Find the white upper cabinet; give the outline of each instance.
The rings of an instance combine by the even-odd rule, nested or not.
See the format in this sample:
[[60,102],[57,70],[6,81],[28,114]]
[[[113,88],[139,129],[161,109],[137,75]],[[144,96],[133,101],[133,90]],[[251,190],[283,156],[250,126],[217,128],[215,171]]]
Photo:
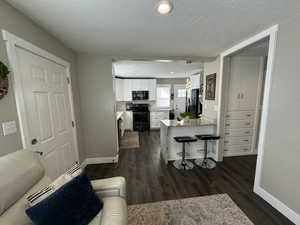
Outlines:
[[145,79],[141,79],[143,80],[139,80],[139,90],[144,91],[149,91],[149,80]]
[[191,84],[191,88],[194,89],[199,89],[200,87],[200,74],[198,75],[194,75],[190,76]]
[[123,100],[126,101],[132,101],[132,80],[130,79],[123,79]]
[[116,97],[116,101],[124,101],[124,88],[123,79],[120,79],[116,78],[115,81],[115,89]]
[[131,91],[136,91],[140,90],[140,80],[138,79],[129,79],[128,81],[132,82],[131,83]]
[[238,64],[237,60],[232,60],[231,69],[232,69],[231,72],[229,81],[228,98],[228,111],[229,111],[239,110],[239,103],[241,92],[241,87],[240,83],[241,78],[240,73],[241,75],[241,70]]
[[148,81],[148,86],[149,90],[148,88],[149,94],[149,100],[151,101],[155,101],[156,99],[156,79],[151,79],[149,80]]
[[263,69],[263,63],[262,58],[256,57],[248,57],[247,61],[248,61],[246,65],[244,65],[245,69],[245,71],[241,80],[241,96],[240,107],[239,105],[240,110],[252,110],[256,108],[259,87],[259,79]]
[[242,56],[240,57],[232,57],[231,62],[231,71],[229,84],[228,101],[228,106],[227,111],[241,110],[253,110],[256,108],[260,74],[262,71],[262,62],[263,64],[262,58],[258,57],[248,57]]
[[[117,101],[132,101],[132,91],[149,91],[149,100],[151,101],[155,101],[156,99],[156,79],[119,79],[122,80],[122,86],[119,93],[121,93],[123,93],[122,95],[122,100],[118,100],[119,98],[117,98],[117,89],[116,92],[116,97]],[[116,82],[116,90],[118,87],[118,82]],[[120,94],[120,98],[121,96],[121,94]]]

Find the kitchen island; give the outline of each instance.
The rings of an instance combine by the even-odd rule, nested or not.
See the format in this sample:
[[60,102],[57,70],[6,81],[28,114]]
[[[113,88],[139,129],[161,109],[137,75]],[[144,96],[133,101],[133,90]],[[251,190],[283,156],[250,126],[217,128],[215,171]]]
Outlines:
[[[180,154],[182,151],[182,144],[178,143],[174,140],[174,137],[179,136],[189,136],[194,137],[195,135],[208,134],[216,134],[216,123],[209,120],[203,119],[191,119],[188,121],[183,121],[179,122],[176,120],[161,120],[160,125],[161,129],[160,130],[160,137],[161,153],[166,164],[169,161],[182,159]],[[203,158],[204,152],[204,145],[203,141],[199,141],[191,143],[186,145],[186,159],[192,159]],[[213,143],[208,145],[209,156],[214,158],[215,148],[215,143]]]

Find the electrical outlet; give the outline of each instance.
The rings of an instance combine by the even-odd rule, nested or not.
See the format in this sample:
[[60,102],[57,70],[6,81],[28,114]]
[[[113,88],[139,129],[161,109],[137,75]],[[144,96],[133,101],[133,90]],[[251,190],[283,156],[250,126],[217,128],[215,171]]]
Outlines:
[[2,135],[5,136],[10,135],[8,134],[13,134],[17,132],[17,128],[16,123],[15,121],[10,121],[2,123]]

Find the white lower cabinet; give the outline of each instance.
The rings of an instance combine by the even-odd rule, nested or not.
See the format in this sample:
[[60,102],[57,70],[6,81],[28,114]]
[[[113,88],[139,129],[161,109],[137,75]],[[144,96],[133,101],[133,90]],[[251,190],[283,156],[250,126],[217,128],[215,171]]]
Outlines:
[[242,155],[255,154],[255,148],[251,148],[256,145],[254,139],[255,131],[255,122],[254,124],[255,118],[254,119],[255,111],[233,111],[226,114],[225,126],[224,135],[224,156],[235,156]]
[[164,111],[166,112],[150,112],[150,125],[151,129],[156,129],[160,128],[160,121],[163,120],[169,119],[169,111]]
[[126,111],[125,110],[124,115],[123,119],[124,117],[124,122],[125,130],[133,130],[133,113],[130,111]]
[[232,155],[230,156],[239,155],[246,155],[251,154],[251,145],[225,145],[224,150],[224,154],[225,156]]
[[224,142],[225,146],[238,145],[250,145],[252,140],[252,136],[243,136],[237,137],[225,136],[225,138]]
[[235,129],[226,129],[224,135],[225,133],[226,137],[232,137],[245,136],[249,136],[247,135],[252,136],[253,134],[253,128],[239,128]]

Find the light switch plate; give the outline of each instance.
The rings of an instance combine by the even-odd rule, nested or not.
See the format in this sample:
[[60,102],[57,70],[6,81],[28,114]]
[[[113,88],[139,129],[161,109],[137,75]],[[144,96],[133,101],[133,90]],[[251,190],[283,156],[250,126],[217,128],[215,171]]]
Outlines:
[[2,130],[3,136],[6,136],[10,134],[13,134],[17,132],[17,128],[16,123],[15,121],[10,121],[2,123]]

